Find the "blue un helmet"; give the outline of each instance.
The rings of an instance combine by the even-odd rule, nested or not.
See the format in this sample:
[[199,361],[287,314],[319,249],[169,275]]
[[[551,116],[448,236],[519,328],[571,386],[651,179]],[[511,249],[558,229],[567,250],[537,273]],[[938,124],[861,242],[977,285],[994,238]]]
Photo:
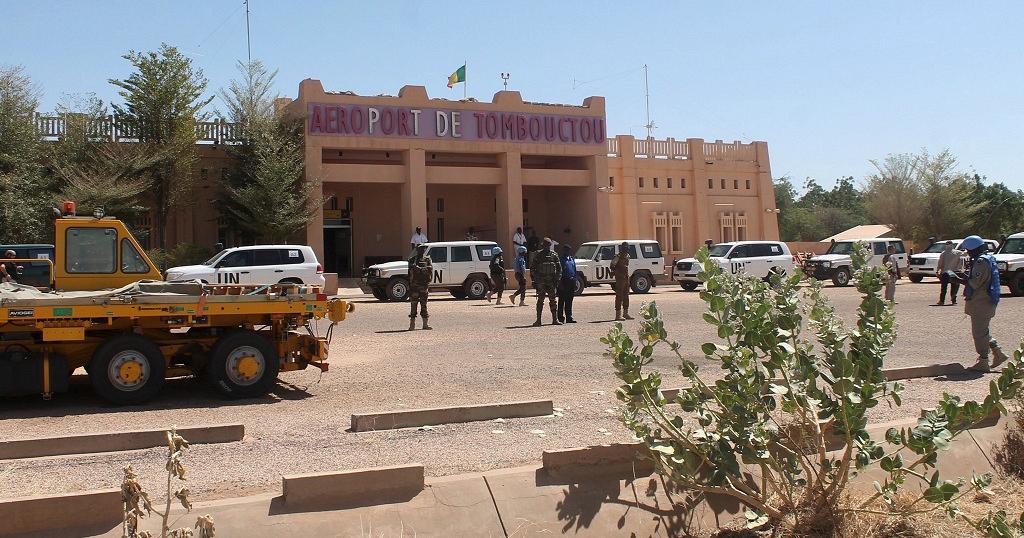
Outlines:
[[984,246],[984,241],[980,236],[976,235],[972,235],[965,238],[961,243],[960,248],[964,250],[971,251]]
[[527,252],[527,248],[525,246],[521,246],[521,244],[519,247],[518,245],[516,250],[518,254],[523,254]]
[[496,247],[492,247],[492,256],[495,256],[502,253],[503,251],[500,246],[494,246]]

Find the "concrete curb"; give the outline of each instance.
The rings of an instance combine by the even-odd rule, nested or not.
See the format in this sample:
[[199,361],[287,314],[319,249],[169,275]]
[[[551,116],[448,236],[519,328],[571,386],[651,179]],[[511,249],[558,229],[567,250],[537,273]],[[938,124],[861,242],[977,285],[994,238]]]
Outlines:
[[44,495],[0,500],[0,536],[16,536],[35,532],[77,529],[87,530],[90,535],[93,530],[99,529],[104,532],[122,520],[122,501],[120,489],[113,488],[58,495]]
[[287,475],[282,477],[282,495],[284,504],[291,510],[331,507],[339,507],[356,504],[361,505],[389,502],[407,501],[423,490],[425,481],[425,472],[422,464],[411,464],[407,465],[371,468],[333,472]]
[[490,420],[498,418],[516,418],[550,415],[554,412],[552,400],[533,401],[513,402],[437,408],[415,409],[351,415],[351,431],[359,432],[443,424]]
[[646,476],[654,472],[653,461],[647,457],[650,453],[644,443],[621,443],[615,444],[542,451],[542,468],[550,476],[561,479],[582,478],[592,477],[596,475],[624,477],[628,478]]
[[[13,459],[60,455],[81,454],[100,452],[109,452],[166,446],[166,432],[170,428],[119,432],[109,432],[85,434],[58,437],[0,440],[0,459]],[[183,428],[178,428],[176,432],[192,444],[220,443],[238,441],[244,437],[244,424],[218,424]]]

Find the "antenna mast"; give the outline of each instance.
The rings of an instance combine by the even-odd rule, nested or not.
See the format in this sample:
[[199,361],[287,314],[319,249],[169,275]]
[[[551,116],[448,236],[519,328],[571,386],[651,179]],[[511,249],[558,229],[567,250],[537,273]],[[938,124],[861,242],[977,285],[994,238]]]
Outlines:
[[652,138],[653,129],[657,126],[651,121],[650,114],[649,95],[648,72],[648,68],[647,63],[643,65],[645,85],[645,98],[646,118],[647,122],[645,126],[647,130],[647,138]]
[[249,12],[249,0],[243,0],[246,8],[246,23],[247,45],[247,49],[248,61],[251,65],[251,46],[250,35]]

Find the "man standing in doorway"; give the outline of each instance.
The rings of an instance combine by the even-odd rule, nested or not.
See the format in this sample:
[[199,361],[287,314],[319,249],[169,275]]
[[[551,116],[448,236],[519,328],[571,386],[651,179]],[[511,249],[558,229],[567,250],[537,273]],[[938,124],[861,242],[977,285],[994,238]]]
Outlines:
[[533,267],[533,262],[537,252],[540,248],[540,239],[538,238],[534,229],[530,228],[530,235],[527,241],[527,257],[528,267],[532,269]]
[[526,258],[527,250],[525,246],[520,246],[516,248],[517,254],[514,263],[514,273],[518,286],[517,290],[510,296],[510,301],[514,306],[516,297],[519,296],[519,306],[525,306],[526,280],[526,273],[527,265]]
[[410,241],[411,245],[411,250],[415,253],[419,245],[429,242],[426,235],[422,233],[421,227],[417,226],[412,236]]
[[630,320],[634,319],[629,314],[629,263],[630,257],[628,251],[628,243],[624,241],[620,244],[618,253],[615,258],[610,262],[610,269],[614,276],[614,282],[613,287],[615,294],[615,321]]
[[573,300],[575,295],[576,285],[576,264],[569,245],[561,245],[561,265],[562,269],[558,287],[557,321],[565,323],[577,323],[573,317]]
[[956,305],[960,284],[959,278],[955,276],[963,270],[963,251],[954,250],[954,246],[952,241],[947,241],[943,247],[943,252],[939,255],[936,271],[941,283],[939,300],[937,304],[940,306],[944,305],[948,287],[952,287],[950,296],[952,305]]
[[517,227],[512,239],[514,246],[512,251],[518,253],[519,247],[526,247],[527,240],[524,234],[523,235],[522,227]]
[[550,238],[544,238],[541,244],[541,250],[536,253],[531,272],[537,292],[536,319],[534,326],[541,326],[541,319],[545,297],[548,301],[553,325],[562,325],[557,317],[556,294],[556,289],[562,273],[560,261],[558,255],[551,251],[551,242]]
[[[978,362],[970,369],[986,372],[1006,361],[1008,358],[990,333],[990,321],[994,317],[1000,298],[1000,283],[998,270],[995,258],[986,252],[987,248],[983,240],[976,234],[964,239],[960,246],[970,254],[968,273],[963,281],[966,285],[964,292],[965,304],[965,313],[971,318],[971,330],[975,348],[978,354]],[[989,356],[990,352],[995,356],[994,362],[990,362]]]
[[427,246],[421,243],[417,245],[415,254],[408,260],[410,283],[410,317],[409,331],[415,330],[415,321],[417,314],[417,306],[419,306],[419,313],[422,319],[422,329],[427,330],[431,329],[428,323],[428,316],[427,305],[429,290],[429,285],[432,275],[432,263],[430,257],[426,254]]

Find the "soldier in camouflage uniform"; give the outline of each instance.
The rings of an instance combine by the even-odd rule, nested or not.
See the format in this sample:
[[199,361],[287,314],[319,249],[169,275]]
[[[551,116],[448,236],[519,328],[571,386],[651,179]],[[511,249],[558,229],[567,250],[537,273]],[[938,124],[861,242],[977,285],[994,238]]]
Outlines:
[[428,245],[418,244],[414,255],[408,260],[409,268],[410,292],[409,296],[410,302],[410,320],[409,331],[414,330],[417,312],[418,305],[422,319],[422,329],[427,330],[431,329],[428,323],[429,314],[427,308],[428,288],[432,275],[432,263],[430,258],[426,253]]
[[634,319],[629,314],[629,294],[630,290],[629,275],[629,263],[630,257],[628,251],[628,242],[621,242],[617,256],[610,262],[610,269],[614,275],[614,280],[613,287],[615,294],[615,320],[617,321]]
[[532,277],[537,290],[536,319],[534,326],[540,326],[544,300],[547,296],[553,325],[561,325],[557,318],[556,301],[556,288],[561,275],[561,263],[558,256],[551,250],[552,242],[550,238],[543,238],[542,247],[537,253],[530,267]]

